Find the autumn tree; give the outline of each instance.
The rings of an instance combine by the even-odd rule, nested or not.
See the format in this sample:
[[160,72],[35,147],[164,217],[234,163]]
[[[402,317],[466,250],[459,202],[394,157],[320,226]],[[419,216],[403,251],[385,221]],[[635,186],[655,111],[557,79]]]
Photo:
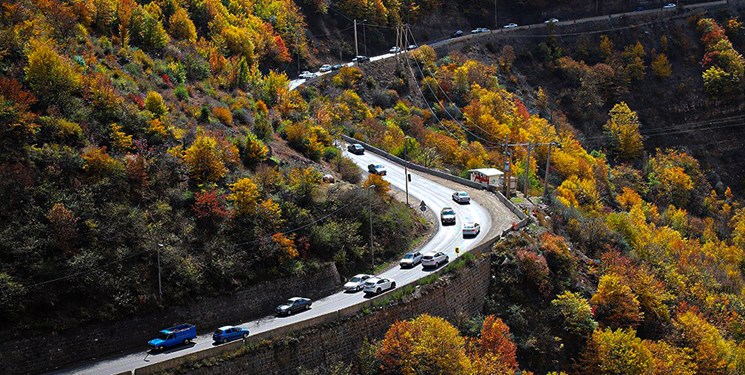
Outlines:
[[551,305],[556,308],[560,316],[563,320],[562,328],[568,332],[579,337],[585,337],[597,327],[597,322],[594,321],[592,309],[587,300],[578,294],[566,291],[559,295],[555,299],[551,301]]
[[637,113],[631,110],[624,101],[615,105],[609,112],[610,117],[604,126],[604,128],[610,139],[617,157],[622,160],[629,161],[634,160],[640,157],[643,151],[643,145],[641,135],[639,131],[639,121]]
[[186,10],[183,8],[179,7],[173,14],[169,20],[169,30],[170,34],[174,39],[181,40],[185,40],[195,44],[197,35],[195,26]]
[[388,330],[379,345],[376,355],[381,363],[381,373],[386,374],[408,375],[423,374],[467,374],[471,372],[471,363],[465,352],[465,341],[459,334],[458,330],[444,319],[424,314],[411,321],[400,321],[393,324]]
[[363,76],[363,72],[357,67],[353,67],[343,66],[339,71],[334,77],[332,81],[335,86],[345,89],[350,89],[355,87],[357,83],[361,80]]
[[211,136],[202,134],[197,136],[196,141],[183,153],[183,158],[188,167],[189,173],[198,183],[218,181],[228,173],[228,165],[236,162],[238,153],[236,146],[220,144],[217,139]]
[[229,186],[231,193],[226,197],[231,203],[232,201],[233,208],[238,215],[250,215],[254,213],[257,207],[259,194],[258,188],[254,182],[249,178],[245,177],[240,179]]
[[75,214],[62,203],[55,203],[45,216],[50,221],[54,242],[58,248],[66,252],[71,251],[75,245],[78,238],[78,232],[77,223],[79,219]]
[[516,346],[511,340],[509,327],[500,319],[492,315],[488,315],[484,320],[479,338],[471,341],[469,347],[468,354],[473,365],[474,374],[481,375],[514,374],[518,367],[516,356]]
[[167,45],[169,38],[160,20],[143,7],[137,7],[133,12],[131,21],[130,38],[132,43],[148,51],[157,51],[161,50]]
[[27,83],[41,104],[47,106],[65,104],[69,104],[72,97],[79,91],[81,84],[81,77],[70,62],[61,56],[46,42],[31,39],[29,51],[27,56],[28,64],[25,69]]
[[252,132],[248,131],[246,134],[245,145],[242,151],[242,155],[244,163],[249,166],[253,166],[267,158],[269,150],[265,143],[260,139]]
[[623,55],[626,65],[624,72],[629,79],[639,81],[644,79],[646,67],[644,60],[646,54],[643,45],[638,40],[633,46],[627,46],[624,50]]
[[651,68],[656,77],[665,78],[669,77],[672,73],[672,66],[668,58],[664,53],[661,53],[656,55],[651,64]]
[[601,276],[596,292],[590,300],[590,304],[595,307],[597,319],[607,327],[614,329],[629,327],[633,328],[638,326],[644,317],[640,307],[640,304],[636,296],[623,278],[612,273]]
[[654,361],[652,352],[643,344],[642,340],[636,337],[636,332],[632,329],[622,329],[612,330],[607,328],[604,330],[596,329],[589,339],[581,361],[582,373],[604,375],[615,375],[619,374],[632,375],[646,375],[652,373]]
[[167,114],[168,109],[161,95],[154,91],[149,91],[145,99],[145,108],[152,113],[157,117],[161,117]]
[[387,196],[387,194],[390,190],[390,182],[386,181],[382,176],[375,174],[370,173],[365,181],[363,181],[362,185],[364,188],[368,188],[374,185],[375,192],[381,196]]

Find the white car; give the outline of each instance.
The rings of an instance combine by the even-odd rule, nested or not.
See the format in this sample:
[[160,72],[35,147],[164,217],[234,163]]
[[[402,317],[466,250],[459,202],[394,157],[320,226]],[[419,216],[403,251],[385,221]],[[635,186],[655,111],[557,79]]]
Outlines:
[[556,18],[551,18],[545,21],[543,22],[547,24],[553,23],[557,23],[560,21]]
[[459,191],[452,194],[452,198],[455,202],[460,203],[470,203],[470,197],[468,193],[464,191]]
[[416,251],[417,252],[410,252],[405,254],[401,260],[400,263],[401,268],[407,268],[413,267],[422,262],[422,255],[420,252]]
[[385,291],[390,290],[396,287],[396,283],[393,279],[374,277],[367,280],[364,284],[363,291],[367,294],[379,294]]
[[332,66],[328,64],[323,64],[319,69],[320,72],[328,72],[332,70]]
[[316,77],[316,73],[313,73],[308,71],[304,71],[300,73],[299,77],[302,78],[307,79],[311,79]]
[[424,255],[422,262],[423,267],[432,267],[436,268],[443,264],[447,263],[449,260],[448,256],[442,252],[431,252]]
[[369,279],[373,277],[372,275],[364,274],[358,274],[353,277],[346,283],[345,283],[343,287],[345,292],[356,292],[362,290],[365,282]]
[[396,46],[395,46],[391,48],[390,47],[389,53],[396,53],[401,52],[401,51],[400,47]]
[[665,5],[664,4],[663,9],[671,9],[676,8],[677,5],[674,3],[669,3]]
[[487,28],[478,28],[471,30],[472,35],[473,34],[484,33],[491,31]]
[[505,25],[504,24],[503,28],[508,29],[515,28],[519,26],[515,23],[510,23]]
[[472,222],[468,222],[466,223],[465,223],[462,230],[463,235],[464,239],[466,237],[472,236],[473,237],[477,236],[480,232],[480,226],[478,223]]
[[411,44],[407,46],[407,50],[413,50],[419,47],[415,44]]

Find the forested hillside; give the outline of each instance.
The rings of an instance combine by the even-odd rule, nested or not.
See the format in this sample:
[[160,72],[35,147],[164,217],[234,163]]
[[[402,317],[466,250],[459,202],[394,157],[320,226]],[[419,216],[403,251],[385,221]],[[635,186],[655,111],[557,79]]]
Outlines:
[[[370,373],[414,373],[417,366],[438,366],[439,360],[425,361],[436,336],[457,360],[446,364],[449,373],[513,373],[519,368],[537,372],[562,371],[598,374],[745,374],[744,295],[745,208],[730,189],[682,148],[644,148],[643,123],[634,108],[650,85],[669,92],[696,91],[712,104],[741,103],[744,62],[738,50],[744,31],[735,14],[689,18],[683,31],[697,39],[654,36],[654,42],[613,43],[613,39],[596,32],[571,49],[551,38],[531,49],[490,45],[480,57],[461,50],[439,56],[427,45],[414,50],[381,77],[371,65],[348,67],[292,92],[282,68],[296,59],[309,63],[317,58],[306,28],[308,14],[328,12],[329,4],[352,17],[375,15],[380,25],[394,25],[416,9],[423,16],[440,6],[438,2],[342,2],[241,1],[25,0],[3,2],[0,11],[0,300],[0,318],[8,328],[70,327],[91,320],[108,320],[174,306],[200,296],[230,293],[264,279],[304,276],[320,261],[333,261],[346,274],[369,265],[367,187],[374,184],[373,220],[377,260],[387,260],[413,245],[425,227],[420,218],[388,194],[389,185],[376,175],[362,182],[358,167],[340,156],[334,142],[343,132],[426,166],[462,175],[470,168],[511,165],[521,190],[526,179],[531,196],[549,195],[548,207],[535,213],[537,224],[495,247],[493,293],[481,318],[459,323],[458,330],[438,318],[425,317],[395,325],[384,340],[360,354]],[[159,250],[163,269],[164,300],[158,298],[156,256]],[[682,70],[701,78],[687,86],[669,78]],[[540,76],[546,87],[531,86],[525,72]],[[549,190],[542,190],[550,143]],[[331,172],[343,181],[327,185],[320,178]],[[540,71],[519,64],[540,61]],[[402,356],[414,348],[423,356]],[[595,131],[589,140],[580,130]]]
[[[7,328],[26,326],[64,328],[92,320],[107,320],[184,303],[200,296],[229,293],[256,282],[279,277],[301,277],[321,261],[334,261],[344,274],[369,266],[367,191],[353,184],[360,182],[361,172],[332,145],[340,130],[338,122],[352,120],[351,114],[342,113],[333,119],[317,115],[333,105],[325,98],[308,99],[289,89],[286,74],[269,70],[296,54],[308,54],[303,18],[292,1],[238,2],[196,1],[41,1],[4,1],[0,10],[0,175],[0,317]],[[375,256],[383,261],[410,247],[425,227],[418,216],[387,195],[387,184],[376,180],[373,210]],[[322,174],[332,172],[347,181],[331,185],[321,183]],[[156,258],[159,250],[162,269],[163,300],[159,300]]]

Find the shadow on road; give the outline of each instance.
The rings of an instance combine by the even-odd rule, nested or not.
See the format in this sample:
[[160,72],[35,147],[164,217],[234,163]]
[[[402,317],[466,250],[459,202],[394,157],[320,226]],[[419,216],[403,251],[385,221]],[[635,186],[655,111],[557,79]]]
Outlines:
[[167,349],[165,349],[161,351],[154,349],[150,349],[147,353],[148,355],[153,356],[173,353],[176,352],[194,347],[197,344],[193,341],[191,341],[191,342]]

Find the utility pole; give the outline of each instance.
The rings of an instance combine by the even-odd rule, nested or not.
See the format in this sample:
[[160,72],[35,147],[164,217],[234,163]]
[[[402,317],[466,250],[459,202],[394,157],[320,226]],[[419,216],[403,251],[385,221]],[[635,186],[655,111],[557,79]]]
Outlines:
[[405,173],[405,179],[406,201],[406,205],[409,206],[409,196],[408,189],[409,177],[407,165],[408,163],[407,153],[407,149],[408,141],[411,137],[407,136],[405,136],[404,143],[404,159],[407,163],[404,163]]
[[365,56],[369,56],[368,55],[366,47],[366,35],[365,22],[367,21],[366,19],[362,21],[363,31],[363,41]]
[[505,162],[504,166],[505,172],[505,196],[508,200],[510,197],[510,187],[511,183],[510,176],[510,157],[508,153],[509,139],[509,135],[505,139],[504,150],[503,154],[505,157]]
[[499,28],[498,24],[497,15],[497,0],[494,0],[494,13],[495,25],[495,29],[497,29]]
[[161,272],[160,251],[160,249],[164,247],[163,243],[158,243],[157,252],[157,257],[158,277],[158,282],[159,296],[161,302],[162,300],[162,293]]
[[532,146],[530,142],[527,145],[527,151],[525,171],[525,178],[524,193],[524,197],[529,200],[529,195],[528,197],[529,189],[529,178],[530,158],[530,154]]
[[548,198],[548,183],[550,164],[551,147],[553,146],[553,142],[548,143],[548,150],[547,157],[545,174],[544,183],[544,196]]
[[370,242],[371,260],[373,272],[375,267],[374,254],[373,239],[372,204],[372,193],[376,185],[373,184],[368,187],[369,207],[369,211],[370,233],[370,238],[369,240]]
[[358,56],[359,56],[358,46],[357,29],[357,22],[355,18],[354,20],[354,33],[355,51],[355,57]]

